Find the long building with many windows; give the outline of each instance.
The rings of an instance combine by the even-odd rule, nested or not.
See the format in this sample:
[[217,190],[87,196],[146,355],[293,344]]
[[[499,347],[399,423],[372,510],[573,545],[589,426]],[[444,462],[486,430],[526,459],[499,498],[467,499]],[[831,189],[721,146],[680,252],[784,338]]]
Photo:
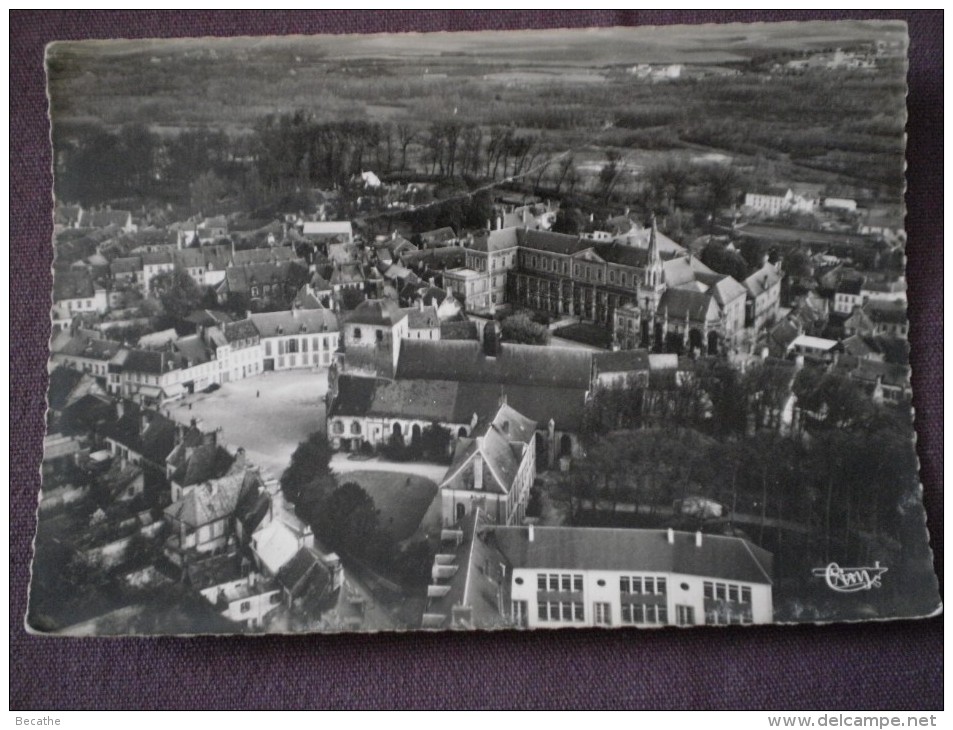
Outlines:
[[633,626],[642,627],[771,623],[773,619],[772,554],[741,538],[669,530],[493,525],[478,510],[441,534],[442,546],[435,558],[422,628],[544,628]]

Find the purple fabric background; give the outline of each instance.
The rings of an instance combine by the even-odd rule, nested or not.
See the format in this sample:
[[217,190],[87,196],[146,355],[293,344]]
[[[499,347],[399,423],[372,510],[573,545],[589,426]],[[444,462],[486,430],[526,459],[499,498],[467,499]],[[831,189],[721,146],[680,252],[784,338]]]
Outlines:
[[942,619],[849,625],[648,632],[578,630],[529,634],[437,634],[84,640],[31,637],[23,630],[43,435],[49,331],[51,240],[51,173],[43,56],[48,41],[87,38],[502,29],[875,17],[907,19],[911,37],[909,88],[908,211],[911,340],[919,456],[937,568],[942,571],[942,151],[943,12],[764,12],[612,11],[260,12],[13,12],[10,17],[11,69],[11,607],[11,709],[246,709],[363,708],[898,709],[942,708]]

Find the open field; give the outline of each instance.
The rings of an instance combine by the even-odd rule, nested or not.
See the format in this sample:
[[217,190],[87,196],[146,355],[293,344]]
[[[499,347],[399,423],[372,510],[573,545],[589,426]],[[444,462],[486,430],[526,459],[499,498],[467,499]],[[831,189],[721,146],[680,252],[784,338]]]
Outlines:
[[377,471],[358,470],[339,476],[339,482],[354,482],[360,485],[373,499],[380,512],[381,525],[390,530],[399,542],[413,535],[437,493],[437,485],[429,479],[411,474]]
[[278,478],[289,463],[294,449],[312,432],[325,430],[325,409],[324,398],[327,388],[327,370],[313,371],[309,369],[265,373],[256,377],[226,384],[213,393],[197,393],[167,406],[171,417],[186,423],[193,418],[200,419],[205,429],[221,428],[220,437],[230,445],[244,447],[248,458]]

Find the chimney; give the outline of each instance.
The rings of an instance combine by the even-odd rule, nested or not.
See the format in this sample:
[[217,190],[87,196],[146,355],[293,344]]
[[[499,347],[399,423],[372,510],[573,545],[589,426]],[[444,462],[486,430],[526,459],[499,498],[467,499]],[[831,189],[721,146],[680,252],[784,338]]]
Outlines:
[[237,450],[235,460],[232,467],[233,471],[238,471],[244,469],[246,461],[246,457],[245,450],[242,446]]
[[144,433],[148,427],[151,421],[151,414],[144,410],[140,411],[140,434]]
[[674,544],[674,532],[673,528],[668,528],[667,533],[667,540],[669,544]]
[[496,230],[501,230],[502,228],[502,218],[501,216],[497,216],[496,223]]
[[702,533],[700,530],[695,532],[695,544],[696,548],[701,548],[703,540]]
[[534,526],[531,522],[528,527],[528,539],[530,543],[534,542],[535,537],[534,530]]
[[124,415],[125,411],[125,400],[121,398],[116,402],[116,407],[117,419],[121,419]]
[[488,219],[486,221],[486,228],[488,231],[492,230],[492,226],[491,221],[492,220]]
[[482,455],[478,449],[472,463],[473,473],[473,489],[476,491],[482,491],[483,487],[483,460]]
[[418,301],[419,312],[423,312],[424,310],[424,300],[422,296]]

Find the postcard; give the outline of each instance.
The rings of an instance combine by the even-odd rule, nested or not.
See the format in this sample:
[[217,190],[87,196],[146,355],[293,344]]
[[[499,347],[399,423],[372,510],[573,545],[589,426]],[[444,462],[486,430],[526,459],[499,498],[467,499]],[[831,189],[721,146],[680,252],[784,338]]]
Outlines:
[[926,617],[941,611],[918,475],[909,360],[904,220],[907,29],[902,22],[844,21],[500,32],[56,42],[46,48],[54,169],[54,269],[48,417],[27,627],[33,633],[76,636],[496,629],[647,628],[829,622]]

